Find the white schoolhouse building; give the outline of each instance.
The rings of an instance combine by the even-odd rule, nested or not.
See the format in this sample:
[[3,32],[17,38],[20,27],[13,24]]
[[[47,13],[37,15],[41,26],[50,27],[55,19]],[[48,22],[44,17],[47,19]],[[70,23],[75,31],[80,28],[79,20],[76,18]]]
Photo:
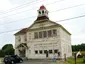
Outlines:
[[39,9],[38,11],[38,15],[36,20],[34,22],[30,27],[24,28],[13,35],[15,35],[15,54],[19,55],[17,56],[25,57],[29,59],[43,59],[47,58],[52,59],[55,54],[56,56],[56,58],[64,58],[66,55],[66,57],[70,57],[72,56],[71,41],[71,34],[61,25],[57,23],[50,20],[48,16],[48,11],[45,7],[45,6],[42,5]]

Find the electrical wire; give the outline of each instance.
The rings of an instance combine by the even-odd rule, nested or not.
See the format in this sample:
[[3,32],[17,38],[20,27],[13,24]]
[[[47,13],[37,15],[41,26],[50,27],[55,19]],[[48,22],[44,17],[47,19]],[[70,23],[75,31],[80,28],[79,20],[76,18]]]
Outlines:
[[[57,21],[55,22],[59,22],[71,20],[79,18],[85,17],[85,15],[83,15],[75,17],[62,20]],[[10,30],[11,31],[0,32],[0,34],[11,32],[23,29],[24,28],[19,28],[21,29]]]
[[[78,5],[65,8],[54,11],[50,12],[51,13],[55,13],[53,12],[65,10],[71,8],[77,7],[83,5],[85,5],[85,3],[83,4]],[[12,23],[17,21],[19,20],[14,20],[16,21],[11,21],[7,23],[1,24],[0,25],[2,25]],[[20,20],[29,19],[27,18],[37,17],[35,16],[30,16],[32,17],[27,17],[22,19],[18,19]]]
[[[72,8],[80,6],[85,5],[85,3],[83,4],[81,4],[69,7],[64,8],[57,10],[50,12],[52,13],[53,12],[60,11]],[[27,10],[23,11],[21,11],[21,12],[9,15],[3,16],[5,17],[0,17],[1,20],[2,18],[14,15],[19,14],[23,12],[29,11]],[[50,5],[50,4],[49,3],[49,5]]]
[[[15,10],[6,11],[6,13],[2,13],[2,14],[6,14],[9,13],[18,9],[20,9],[28,6],[28,3],[26,4],[26,6],[23,7],[20,6],[20,8],[18,8],[19,6],[18,7],[15,7]],[[52,3],[60,2],[65,0],[59,0],[59,1],[56,1]],[[34,7],[25,11],[31,10],[38,7]],[[40,1],[35,3],[39,3],[43,1]],[[29,4],[31,4],[32,2],[30,3]],[[35,2],[34,0],[33,2]],[[47,4],[48,5],[48,4]],[[14,8],[13,8],[14,9]],[[17,8],[17,9],[16,8]],[[23,11],[22,11],[23,12]]]

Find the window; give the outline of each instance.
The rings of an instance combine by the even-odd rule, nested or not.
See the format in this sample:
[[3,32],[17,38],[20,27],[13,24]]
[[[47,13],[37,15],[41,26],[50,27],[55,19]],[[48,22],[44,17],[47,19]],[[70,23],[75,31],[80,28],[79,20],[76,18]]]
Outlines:
[[37,39],[38,37],[38,33],[36,31],[34,34],[34,38]]
[[50,29],[48,32],[48,37],[51,37],[52,35],[52,31]]
[[38,52],[39,51],[35,50],[35,54],[38,54]]
[[39,32],[39,38],[42,38],[42,32]]
[[44,38],[47,37],[47,32],[45,31],[43,31],[43,36]]
[[44,10],[43,9],[42,14],[44,14]]
[[52,50],[49,50],[49,53],[52,53]]
[[53,29],[53,35],[56,35],[57,34],[55,29],[54,31]]
[[42,54],[42,50],[39,50],[39,53]]
[[41,14],[40,10],[39,13],[40,14]]
[[25,38],[25,41],[27,41],[27,38]]
[[18,40],[19,41],[21,41],[21,37],[19,35]]
[[44,50],[45,55],[47,52],[47,50]]
[[58,52],[57,48],[55,51],[54,49],[54,53],[58,53]]
[[27,38],[25,34],[24,39],[24,41],[27,41]]

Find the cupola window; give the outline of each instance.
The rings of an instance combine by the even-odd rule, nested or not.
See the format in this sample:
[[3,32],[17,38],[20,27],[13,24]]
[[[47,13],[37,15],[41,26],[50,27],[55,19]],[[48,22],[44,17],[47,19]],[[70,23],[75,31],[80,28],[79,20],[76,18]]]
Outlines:
[[43,9],[42,14],[44,14],[44,10]]
[[40,10],[39,13],[40,14],[41,14]]

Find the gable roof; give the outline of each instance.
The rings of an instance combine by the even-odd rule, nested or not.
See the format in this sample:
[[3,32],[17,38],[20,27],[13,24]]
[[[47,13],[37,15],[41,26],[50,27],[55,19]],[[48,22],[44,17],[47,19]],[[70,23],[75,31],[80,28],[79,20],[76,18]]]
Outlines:
[[36,22],[40,22],[40,20],[47,20],[45,19],[49,20],[50,19],[46,16],[42,16],[40,17],[36,17],[38,18],[34,21]]
[[[35,24],[40,23],[40,22],[35,21],[32,25],[27,28],[24,28],[18,32],[13,35],[21,34],[25,34],[28,30],[29,31],[31,27]],[[60,27],[70,35],[72,34],[66,30],[63,26],[57,23],[50,20],[43,20],[41,21],[46,22],[46,21],[56,24],[53,26],[59,26]]]
[[24,28],[22,29],[13,35],[22,34],[23,34],[27,32],[27,28]]

